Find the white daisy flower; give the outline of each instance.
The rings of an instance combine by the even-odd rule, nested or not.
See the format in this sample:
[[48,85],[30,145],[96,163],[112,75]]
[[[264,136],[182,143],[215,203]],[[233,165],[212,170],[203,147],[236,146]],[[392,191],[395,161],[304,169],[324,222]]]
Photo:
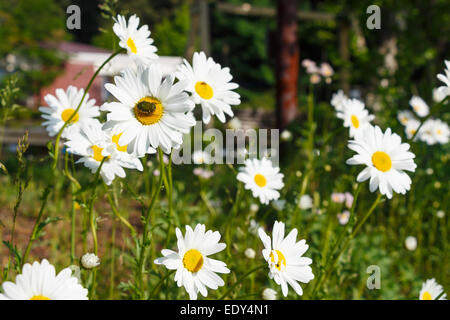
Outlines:
[[[432,92],[433,101],[436,103],[440,103],[441,102],[445,99],[447,94],[445,91],[446,90],[441,90],[438,88],[434,88]],[[449,94],[447,95],[450,95],[450,90],[449,88]]]
[[151,44],[155,41],[150,36],[151,33],[148,29],[148,25],[143,25],[138,29],[140,19],[135,15],[131,16],[128,21],[128,25],[124,16],[118,15],[117,19],[113,18],[115,22],[113,29],[114,33],[120,38],[119,46],[127,50],[127,52],[131,59],[137,63],[147,65],[153,62],[153,61],[159,57],[155,54],[157,48]]
[[190,133],[190,128],[195,125],[195,120],[191,112],[193,105],[189,98],[188,94],[184,92],[185,88],[185,82],[181,81],[174,84],[174,76],[170,75],[163,80],[160,65],[155,63],[145,68],[141,67],[136,71],[127,68],[121,75],[115,77],[115,84],[107,83],[105,87],[119,102],[104,103],[100,110],[109,112],[103,129],[113,128],[117,132],[122,132],[118,142],[120,146],[128,145],[127,151],[141,157],[147,153],[154,153],[154,149],[161,147],[165,153],[170,153],[172,148],[178,148],[182,143],[183,133]]
[[445,144],[449,142],[450,132],[450,130],[448,124],[444,122],[439,119],[435,119],[434,121],[433,130],[434,135],[437,142],[441,144]]
[[347,210],[346,210],[342,212],[337,214],[337,217],[340,224],[343,225],[347,224],[349,220],[350,216],[350,212]]
[[192,155],[192,159],[194,164],[207,164],[211,163],[211,158],[209,154],[202,150],[195,150]]
[[[443,294],[443,287],[436,282],[434,278],[426,280],[427,281],[423,283],[420,293],[419,298],[421,300],[435,300],[442,292]],[[440,296],[439,300],[446,300],[446,295],[445,293],[441,296]]]
[[429,107],[425,101],[420,97],[416,96],[414,96],[410,99],[409,103],[412,108],[418,116],[423,117],[427,116],[429,113]]
[[331,65],[325,62],[320,64],[320,73],[323,77],[327,78],[331,78],[334,74],[334,70],[331,66]]
[[[416,133],[420,125],[420,123],[418,120],[414,119],[410,119],[406,124],[405,128],[405,132],[408,139],[411,139]],[[415,139],[413,140],[417,140],[419,136],[420,135],[416,135]],[[421,127],[421,132],[423,131]]]
[[156,264],[163,264],[170,270],[176,270],[174,279],[177,283],[178,287],[184,286],[189,295],[190,299],[195,300],[199,291],[205,297],[207,297],[207,288],[215,290],[220,286],[224,286],[224,281],[215,273],[229,273],[230,271],[224,262],[210,258],[208,256],[219,252],[225,249],[226,244],[219,242],[221,236],[219,232],[209,230],[205,232],[205,225],[201,224],[197,224],[194,231],[190,226],[186,226],[186,233],[184,238],[179,228],[176,229],[176,234],[178,241],[178,252],[166,249],[161,250],[164,257],[157,258],[154,262]]
[[[62,89],[55,89],[56,97],[48,93],[44,98],[49,107],[42,106],[38,109],[43,113],[42,118],[47,120],[41,125],[45,126],[50,136],[55,136],[76,110],[81,100],[84,93],[84,89],[79,90],[73,86],[69,86],[65,91]],[[71,132],[78,131],[83,124],[96,124],[100,122],[95,117],[100,116],[100,110],[95,104],[95,99],[89,100],[89,94],[86,94],[81,107],[61,134],[62,139],[69,136]]]
[[221,68],[220,64],[216,63],[211,57],[207,58],[204,52],[196,53],[195,52],[193,57],[193,63],[192,67],[185,59],[184,64],[180,65],[176,74],[177,78],[188,82],[186,90],[192,94],[191,98],[195,104],[201,104],[203,114],[202,118],[204,123],[209,123],[211,115],[215,115],[222,123],[226,122],[224,112],[230,116],[234,115],[230,105],[240,105],[240,95],[232,90],[238,88],[238,84],[231,82],[232,78],[229,68]]
[[343,109],[343,104],[348,98],[345,94],[343,90],[338,90],[338,92],[333,94],[332,97],[330,104],[334,107],[336,111],[342,111]]
[[282,180],[284,175],[278,171],[281,170],[277,167],[273,167],[271,161],[265,158],[261,160],[255,159],[249,159],[245,160],[245,166],[240,168],[240,171],[237,176],[237,179],[245,184],[245,189],[252,191],[254,197],[259,197],[262,204],[268,204],[271,200],[275,200],[279,198],[280,194],[277,190],[281,189],[284,185]]
[[418,135],[420,140],[428,144],[429,145],[433,145],[437,143],[437,141],[434,128],[435,124],[435,120],[433,119],[429,119],[424,122],[424,123],[421,128]]
[[362,102],[356,99],[348,99],[342,103],[342,110],[337,112],[337,117],[344,120],[344,127],[350,128],[350,137],[354,137],[365,129],[375,117],[369,113]]
[[446,68],[445,71],[445,75],[443,74],[438,74],[437,77],[440,81],[444,82],[445,86],[441,86],[438,88],[439,96],[442,100],[441,101],[447,97],[448,96],[450,96],[450,61],[445,61]]
[[366,165],[366,167],[357,177],[357,182],[362,182],[370,178],[370,191],[374,192],[378,187],[381,194],[386,195],[388,199],[392,198],[393,191],[403,194],[410,189],[411,179],[404,171],[409,171],[414,172],[417,166],[414,162],[415,155],[409,151],[410,145],[406,143],[402,143],[399,135],[392,133],[389,127],[384,134],[378,126],[375,127],[369,126],[364,132],[353,140],[349,141],[348,147],[358,153],[345,162],[350,165]]
[[107,185],[110,185],[116,176],[123,178],[127,175],[126,174],[123,168],[136,168],[133,164],[123,161],[117,152],[111,151],[115,149],[110,137],[101,129],[101,124],[91,126],[83,126],[80,131],[71,135],[65,144],[68,148],[67,151],[82,157],[75,163],[82,163],[94,173],[96,172],[104,158],[106,158],[99,173]]
[[302,62],[302,66],[306,68],[306,72],[310,74],[313,74],[320,73],[320,69],[315,62],[309,59],[304,59]]
[[410,111],[408,110],[404,110],[399,112],[397,117],[399,121],[402,125],[406,126],[407,124],[410,120],[416,120],[413,113]]
[[302,195],[298,202],[298,205],[300,209],[304,210],[311,209],[313,205],[313,201],[311,197],[312,196],[306,195]]
[[16,283],[7,281],[2,284],[3,294],[0,293],[0,300],[88,300],[88,290],[84,288],[78,283],[78,279],[72,275],[72,271],[68,268],[63,269],[56,276],[55,268],[45,258],[40,263],[35,261],[32,265],[27,263],[23,266],[22,273],[16,276]]
[[344,202],[346,199],[346,197],[344,193],[339,193],[333,192],[331,195],[331,200],[336,203],[344,203]]
[[285,237],[285,223],[276,221],[273,228],[273,240],[266,234],[262,228],[258,229],[259,236],[264,245],[262,253],[269,266],[269,279],[273,278],[278,285],[281,285],[283,295],[286,297],[288,293],[288,284],[293,288],[298,295],[302,295],[303,291],[298,281],[306,283],[314,279],[311,267],[312,259],[301,256],[307,251],[308,247],[305,240],[296,241],[297,235],[297,229],[295,228]]

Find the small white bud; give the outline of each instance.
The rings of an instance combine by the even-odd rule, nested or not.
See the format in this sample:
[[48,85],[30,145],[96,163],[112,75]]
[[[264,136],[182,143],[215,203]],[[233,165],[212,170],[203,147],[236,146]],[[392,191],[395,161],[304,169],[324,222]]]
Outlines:
[[96,267],[100,265],[100,260],[95,254],[91,253],[86,253],[86,254],[82,256],[81,261],[82,266],[87,269],[91,269]]
[[408,236],[405,241],[405,244],[406,248],[410,251],[414,251],[417,247],[417,239],[413,236]]
[[254,259],[256,255],[255,249],[254,251],[252,248],[247,248],[244,253],[247,258],[250,259]]
[[262,298],[265,300],[277,300],[277,292],[274,290],[270,288],[267,288],[263,290],[262,294]]

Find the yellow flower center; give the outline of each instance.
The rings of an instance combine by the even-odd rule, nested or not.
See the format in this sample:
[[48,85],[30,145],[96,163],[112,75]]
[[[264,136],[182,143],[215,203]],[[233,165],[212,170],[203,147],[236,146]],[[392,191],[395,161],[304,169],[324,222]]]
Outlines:
[[254,180],[257,185],[258,186],[262,188],[262,187],[266,186],[267,182],[266,178],[261,174],[257,174],[254,176]]
[[[75,114],[75,110],[71,108],[67,108],[69,109],[66,109],[62,112],[61,117],[64,122],[67,122],[72,115],[74,112]],[[77,112],[71,120],[70,123],[76,123],[79,119],[79,115]]]
[[427,291],[425,292],[424,292],[422,296],[422,300],[432,300],[432,298],[431,294]]
[[195,86],[195,90],[199,96],[203,99],[208,100],[212,98],[214,93],[212,87],[205,82],[202,81],[200,82],[201,81],[197,82]]
[[137,53],[137,49],[135,44],[132,38],[128,38],[127,43],[127,45],[132,53],[136,54]]
[[[275,265],[276,268],[281,271],[281,264],[283,264],[285,268],[286,266],[286,260],[284,256],[279,250],[275,250],[276,254],[277,252],[278,259],[277,263]],[[270,256],[271,260],[274,264],[275,262],[275,257],[272,250]]]
[[419,111],[420,109],[421,108],[417,105],[413,106],[413,108],[415,111]]
[[[104,156],[102,154],[103,148],[99,147],[95,145],[94,145],[91,147],[94,153],[92,157],[95,160],[99,162],[101,162],[103,160]],[[111,157],[107,156],[106,159],[107,160]]]
[[439,128],[437,131],[438,136],[439,135],[443,134],[442,133],[442,132]]
[[372,162],[375,167],[379,170],[383,172],[386,172],[390,170],[392,166],[392,162],[390,156],[386,153],[382,151],[376,151],[372,156]]
[[134,108],[135,117],[141,124],[146,125],[151,125],[157,123],[161,118],[163,116],[164,110],[162,103],[157,99],[153,97],[145,97],[140,99]]
[[185,253],[182,261],[185,268],[191,272],[197,272],[202,268],[204,260],[202,255],[198,250],[194,249],[190,249]]
[[122,152],[126,152],[127,150],[127,145],[121,146],[120,146],[118,142],[119,142],[120,137],[122,134],[123,133],[118,133],[120,134],[113,135],[112,140],[113,144],[114,142],[116,146],[118,151]]
[[356,128],[359,128],[359,119],[354,115],[352,115],[351,118],[352,125]]
[[51,299],[45,296],[41,295],[34,295],[34,296],[29,299],[32,300],[51,300]]

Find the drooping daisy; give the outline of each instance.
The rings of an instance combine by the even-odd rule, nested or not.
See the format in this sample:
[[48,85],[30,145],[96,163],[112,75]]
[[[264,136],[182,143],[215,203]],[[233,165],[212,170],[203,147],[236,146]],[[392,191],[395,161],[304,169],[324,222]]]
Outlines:
[[420,97],[416,96],[414,96],[410,99],[409,103],[412,108],[418,116],[423,117],[427,116],[429,113],[429,107],[425,101]]
[[259,236],[265,246],[262,252],[264,258],[267,262],[269,266],[269,278],[274,279],[277,284],[281,286],[283,295],[286,297],[288,293],[288,284],[293,288],[298,295],[302,295],[303,291],[298,281],[306,283],[315,278],[309,265],[313,262],[310,258],[302,257],[309,247],[304,240],[296,241],[297,235],[297,229],[295,228],[285,237],[285,226],[283,222],[276,221],[273,228],[272,235],[272,239],[267,235],[261,227],[258,231]]
[[410,111],[408,110],[404,110],[399,112],[397,117],[400,123],[405,126],[407,125],[408,121],[413,120],[415,120],[414,114]]
[[370,122],[375,118],[374,116],[369,114],[368,110],[367,110],[362,102],[356,99],[348,99],[342,103],[342,110],[337,112],[337,117],[344,120],[344,126],[350,128],[350,137],[354,137],[358,134],[365,130],[366,126],[370,126]]
[[232,117],[234,114],[230,105],[240,105],[240,95],[232,90],[238,88],[238,84],[231,82],[232,78],[229,68],[221,68],[221,65],[215,62],[211,57],[207,58],[204,52],[196,53],[193,56],[193,62],[192,66],[184,59],[184,64],[180,65],[176,74],[177,78],[188,82],[186,90],[192,94],[191,98],[194,103],[201,105],[203,114],[202,118],[204,123],[209,123],[212,115],[216,115],[219,120],[223,123],[225,122],[225,113]]
[[254,197],[259,197],[262,204],[268,204],[271,200],[275,200],[279,198],[280,194],[277,190],[281,189],[284,185],[282,180],[284,175],[278,171],[281,170],[277,167],[273,167],[271,161],[265,158],[260,160],[256,159],[249,159],[245,160],[245,166],[241,168],[237,176],[237,179],[245,184],[245,189],[252,191]]
[[[76,110],[81,100],[84,93],[84,89],[79,90],[73,86],[69,86],[65,91],[62,89],[55,89],[56,97],[48,93],[44,98],[49,107],[42,106],[38,110],[43,113],[41,117],[48,121],[42,122],[50,136],[55,136]],[[100,114],[99,106],[95,106],[95,99],[89,100],[89,94],[86,94],[81,107],[64,130],[61,135],[62,138],[66,138],[72,131],[78,131],[83,124],[96,124],[100,122],[94,117],[98,117]]]
[[438,89],[439,95],[442,100],[441,101],[447,97],[448,96],[450,96],[450,61],[447,61],[446,59],[445,63],[446,67],[445,71],[445,75],[443,74],[438,74],[437,77],[440,81],[444,82],[445,86],[440,86]]
[[426,280],[427,281],[423,283],[420,293],[419,298],[421,300],[434,300],[438,297],[440,296],[439,300],[446,300],[446,295],[445,293],[441,295],[444,291],[442,286],[437,283],[434,278]]
[[208,256],[219,252],[225,249],[226,244],[219,242],[221,236],[219,232],[209,230],[205,232],[205,225],[198,223],[193,231],[190,226],[186,226],[186,233],[184,238],[180,229],[176,228],[178,252],[166,249],[161,250],[164,257],[157,258],[154,262],[156,264],[163,264],[170,270],[176,270],[174,279],[177,283],[178,287],[184,286],[189,295],[190,299],[196,300],[199,291],[206,298],[207,296],[207,288],[215,290],[220,286],[224,286],[224,282],[216,273],[229,273],[230,271],[224,262],[210,258]]
[[409,151],[410,145],[406,143],[402,143],[399,135],[392,133],[390,127],[383,133],[379,127],[368,126],[364,132],[360,135],[356,136],[354,140],[349,141],[348,147],[358,153],[345,162],[350,165],[367,165],[357,177],[357,182],[362,182],[370,178],[370,191],[374,192],[378,187],[381,194],[386,195],[388,199],[392,198],[393,192],[404,194],[410,189],[411,179],[404,171],[409,171],[414,172],[416,167],[414,161],[415,155]]
[[345,94],[343,90],[338,90],[338,92],[332,95],[331,104],[335,109],[337,111],[342,111],[343,107],[342,105],[344,101],[346,101],[348,98]]
[[81,156],[81,158],[75,163],[82,163],[94,173],[95,173],[104,159],[105,159],[99,173],[107,185],[110,185],[116,176],[123,178],[127,175],[122,167],[137,169],[132,163],[123,161],[117,152],[113,152],[114,148],[113,143],[108,135],[101,129],[101,124],[90,126],[83,126],[80,131],[71,135],[65,144],[68,148],[68,152]]
[[184,133],[189,133],[191,127],[195,125],[195,120],[191,112],[193,105],[189,98],[188,94],[184,92],[186,82],[180,81],[174,84],[174,75],[169,75],[163,80],[160,65],[155,63],[145,68],[141,67],[136,71],[127,68],[121,75],[115,77],[115,84],[107,83],[105,87],[119,102],[104,103],[100,110],[109,112],[103,129],[113,128],[117,132],[122,133],[117,143],[121,146],[128,145],[127,151],[141,157],[146,153],[153,153],[156,148],[161,147],[165,153],[170,153],[171,148],[178,148],[182,143],[182,137]]
[[114,32],[120,38],[119,46],[127,50],[128,55],[137,63],[147,65],[153,62],[153,61],[159,57],[155,54],[157,48],[151,44],[155,41],[150,36],[151,33],[148,29],[148,25],[143,25],[138,29],[140,19],[135,15],[131,16],[128,21],[128,25],[124,16],[118,15],[116,20],[114,17],[115,23],[113,27]]
[[72,276],[72,271],[68,268],[63,269],[56,276],[55,268],[45,258],[40,263],[35,261],[32,265],[27,263],[23,266],[22,273],[16,276],[16,283],[7,281],[2,284],[3,294],[0,293],[0,300],[88,300],[88,290],[84,288],[78,283],[78,279]]

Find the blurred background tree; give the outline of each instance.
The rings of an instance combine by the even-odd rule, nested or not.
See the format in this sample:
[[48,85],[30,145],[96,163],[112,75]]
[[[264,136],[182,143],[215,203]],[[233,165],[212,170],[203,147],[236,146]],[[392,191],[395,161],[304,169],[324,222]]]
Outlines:
[[61,60],[55,52],[42,46],[43,43],[49,41],[61,41],[67,38],[65,30],[65,20],[64,13],[54,0],[2,0],[0,3],[0,40],[0,65],[4,71],[0,73],[1,79],[7,73],[16,72],[20,77],[20,82],[27,85],[23,87],[22,94],[29,95],[37,93],[42,86],[49,84],[60,71]]

